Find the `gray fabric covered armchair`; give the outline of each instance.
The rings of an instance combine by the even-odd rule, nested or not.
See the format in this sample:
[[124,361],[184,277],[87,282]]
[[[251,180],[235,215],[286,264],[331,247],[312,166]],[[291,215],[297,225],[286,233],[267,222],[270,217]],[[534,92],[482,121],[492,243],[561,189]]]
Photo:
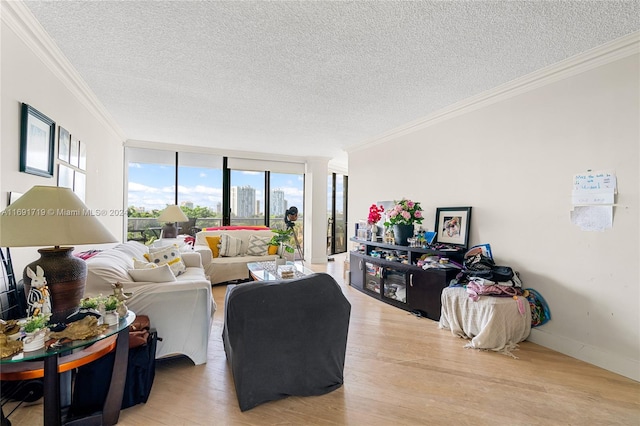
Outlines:
[[329,274],[317,273],[299,279],[257,282],[228,286],[225,301],[225,319],[223,331],[223,339],[226,356],[232,370],[240,410],[245,411],[265,402],[284,398],[291,395],[300,396],[322,395],[338,388],[343,384],[343,373],[351,305],[336,282]]

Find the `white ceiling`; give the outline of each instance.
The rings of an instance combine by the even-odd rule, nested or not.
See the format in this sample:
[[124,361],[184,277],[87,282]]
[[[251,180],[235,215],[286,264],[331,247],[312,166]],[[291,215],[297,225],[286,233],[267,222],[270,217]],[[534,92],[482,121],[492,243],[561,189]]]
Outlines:
[[29,1],[25,3],[104,105],[128,139],[270,153],[329,157],[346,166],[345,150],[464,99],[640,29],[640,1],[624,1],[256,1]]

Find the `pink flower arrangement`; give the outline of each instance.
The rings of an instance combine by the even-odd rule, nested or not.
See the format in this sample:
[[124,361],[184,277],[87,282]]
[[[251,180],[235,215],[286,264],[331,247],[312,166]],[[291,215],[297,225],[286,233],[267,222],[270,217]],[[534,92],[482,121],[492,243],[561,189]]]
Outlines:
[[382,205],[378,206],[376,204],[372,204],[370,207],[369,211],[368,220],[368,224],[375,224],[382,219],[381,213],[384,212],[384,208]]
[[384,225],[387,227],[399,224],[407,224],[405,225],[421,224],[423,219],[422,213],[422,209],[419,202],[415,202],[403,198],[401,201],[397,202],[393,208],[387,211],[387,220]]

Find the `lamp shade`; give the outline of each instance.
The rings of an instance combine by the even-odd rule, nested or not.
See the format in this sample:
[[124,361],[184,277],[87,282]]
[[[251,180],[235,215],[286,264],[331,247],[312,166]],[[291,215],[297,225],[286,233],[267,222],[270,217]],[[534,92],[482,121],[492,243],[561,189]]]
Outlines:
[[0,216],[0,247],[32,247],[55,246],[51,248],[38,249],[41,258],[26,266],[23,276],[25,292],[29,306],[28,315],[34,315],[38,313],[51,313],[51,321],[55,323],[63,322],[78,309],[80,301],[83,297],[87,272],[86,262],[72,255],[74,247],[59,247],[63,245],[110,243],[118,241],[102,224],[97,218],[102,212],[90,210],[69,188],[46,186],[35,186],[5,209]]
[[187,222],[189,219],[180,208],[179,206],[175,205],[168,205],[161,213],[158,218],[159,221],[164,222]]
[[68,188],[48,186],[34,186],[17,200],[5,209],[0,216],[0,247],[36,247],[107,243],[117,242],[116,237],[99,221],[95,211],[91,210]]

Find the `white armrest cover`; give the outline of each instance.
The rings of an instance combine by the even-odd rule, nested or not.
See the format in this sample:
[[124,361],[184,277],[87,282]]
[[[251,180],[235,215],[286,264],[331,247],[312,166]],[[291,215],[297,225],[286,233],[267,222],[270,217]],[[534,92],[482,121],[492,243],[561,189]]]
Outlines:
[[[134,294],[127,302],[127,307],[134,312],[149,316],[151,326],[157,330],[158,336],[164,340],[157,342],[156,358],[182,354],[186,355],[197,365],[206,363],[209,335],[212,327],[213,315],[217,307],[212,297],[209,281],[179,281],[169,284],[159,284],[155,283],[139,286],[134,289]],[[125,286],[126,291],[131,287]]]
[[185,264],[186,267],[192,267],[203,268],[203,267],[201,259],[201,254],[197,252],[182,252],[181,255],[182,259]]
[[199,245],[195,245],[194,250],[195,252],[200,254],[203,267],[205,270],[210,265],[213,258],[213,254],[211,250],[208,246]]

